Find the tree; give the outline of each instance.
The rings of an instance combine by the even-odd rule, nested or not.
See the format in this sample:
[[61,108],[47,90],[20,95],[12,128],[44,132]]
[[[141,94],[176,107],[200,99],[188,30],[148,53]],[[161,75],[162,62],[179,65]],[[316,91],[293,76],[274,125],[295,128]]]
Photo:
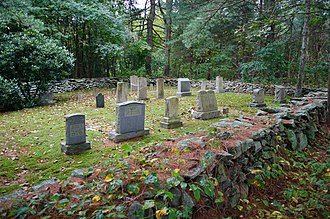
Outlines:
[[301,97],[302,95],[302,89],[304,82],[304,77],[305,73],[304,72],[305,68],[306,56],[306,52],[308,44],[308,32],[310,16],[310,0],[305,0],[305,5],[306,9],[305,13],[303,29],[302,34],[302,42],[301,49],[300,60],[298,76],[298,80],[296,86],[295,96],[297,97]]
[[[153,36],[154,22],[156,10],[156,4],[155,0],[150,0],[150,8],[147,20],[147,35],[146,37],[147,43],[150,47],[152,52],[152,49],[154,46]],[[152,73],[152,55],[150,51],[146,58],[145,69],[146,67],[146,73],[147,75],[151,75]]]
[[170,71],[171,53],[171,45],[172,25],[172,18],[171,16],[173,4],[173,0],[166,0],[166,11],[164,12],[162,8],[159,0],[159,6],[161,13],[162,13],[165,26],[165,54],[166,62],[163,75],[165,76],[169,76]]

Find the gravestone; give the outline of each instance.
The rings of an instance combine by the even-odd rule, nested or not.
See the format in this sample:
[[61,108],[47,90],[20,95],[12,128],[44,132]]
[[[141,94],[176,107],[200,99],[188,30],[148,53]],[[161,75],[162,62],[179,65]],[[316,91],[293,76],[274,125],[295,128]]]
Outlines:
[[116,98],[116,103],[120,103],[125,102],[127,101],[128,89],[128,84],[125,82],[119,82],[117,83]]
[[220,112],[218,109],[217,102],[216,98],[215,93],[213,90],[210,90],[206,91],[198,91],[197,96],[196,102],[197,104],[196,110],[193,113],[192,117],[196,119],[200,119],[205,120],[220,117]]
[[61,143],[61,151],[66,154],[69,155],[78,154],[84,151],[91,149],[91,144],[90,142],[86,142],[86,136],[85,119],[85,115],[81,114],[71,114],[66,116],[66,141],[65,143]]
[[154,86],[151,82],[150,87],[150,91],[153,91],[154,90]]
[[99,108],[103,108],[104,106],[104,95],[100,93],[99,92],[96,96],[96,107]]
[[130,76],[130,88],[131,92],[133,92],[137,91],[139,78],[137,76],[133,75],[134,76]]
[[140,77],[138,80],[138,85],[137,96],[137,100],[145,100],[149,99],[147,97],[147,79],[144,77]]
[[216,79],[216,91],[214,92],[221,93],[225,92],[223,84],[223,77],[219,76],[217,76]]
[[160,127],[170,129],[180,127],[183,125],[181,121],[180,120],[178,112],[178,106],[179,102],[178,97],[173,96],[171,97],[166,98],[165,103],[165,115],[160,123]]
[[207,82],[206,80],[202,80],[201,83],[201,90],[206,90]]
[[119,142],[149,134],[149,129],[144,128],[145,114],[145,105],[143,102],[131,101],[122,103],[116,104],[116,119],[115,130],[109,133],[109,139],[115,142]]
[[253,91],[253,95],[252,104],[251,102],[250,107],[263,107],[267,105],[264,102],[264,90],[260,88],[258,89],[254,89]]
[[164,97],[164,79],[157,79],[156,84],[156,90],[157,88],[156,94],[157,92],[157,98],[159,99],[163,99]]
[[282,103],[286,103],[286,88],[283,86],[275,86],[275,93],[274,102]]
[[39,104],[42,105],[52,104],[56,102],[55,101],[53,97],[53,93],[47,92],[42,94],[41,94],[39,98]]
[[190,87],[190,80],[187,78],[179,78],[178,81],[178,93],[177,91],[176,96],[191,96]]

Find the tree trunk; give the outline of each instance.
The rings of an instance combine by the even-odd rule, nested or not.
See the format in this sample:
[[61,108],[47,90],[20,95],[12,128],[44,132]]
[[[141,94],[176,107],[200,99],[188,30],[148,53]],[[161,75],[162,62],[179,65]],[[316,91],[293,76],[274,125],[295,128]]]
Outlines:
[[147,20],[147,44],[151,47],[151,51],[149,51],[148,56],[147,54],[145,66],[147,75],[151,75],[152,73],[151,62],[152,64],[152,49],[154,45],[153,44],[153,27],[155,16],[155,4],[156,6],[155,0],[150,0],[150,11]]
[[330,59],[329,57],[328,66],[328,96],[327,100],[328,98],[327,105],[328,111],[327,124],[329,128],[330,126]]
[[302,41],[301,52],[299,68],[298,76],[298,80],[296,86],[295,97],[301,97],[302,95],[302,89],[304,82],[304,71],[306,59],[306,53],[308,41],[308,31],[309,27],[310,11],[310,0],[305,0],[306,11],[305,13],[303,29],[302,34]]
[[171,35],[172,21],[171,16],[173,0],[166,0],[166,13],[164,21],[165,23],[165,52],[166,62],[164,70],[164,76],[169,76],[170,68],[170,57],[171,47],[170,43],[171,39]]

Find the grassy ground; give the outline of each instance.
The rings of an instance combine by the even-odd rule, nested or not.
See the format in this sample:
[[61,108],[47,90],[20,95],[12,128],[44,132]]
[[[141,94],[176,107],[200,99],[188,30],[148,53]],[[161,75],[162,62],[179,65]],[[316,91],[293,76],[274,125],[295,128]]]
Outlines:
[[[110,89],[79,91],[54,95],[58,101],[56,104],[0,114],[0,195],[6,194],[23,186],[32,185],[53,177],[63,179],[69,176],[73,170],[80,168],[87,168],[103,162],[115,153],[121,153],[121,144],[109,144],[107,137],[109,131],[114,129],[115,119],[115,93]],[[134,147],[154,143],[164,138],[172,138],[182,136],[188,132],[195,132],[199,130],[208,130],[208,126],[219,119],[214,119],[206,121],[193,120],[188,110],[196,105],[196,90],[192,90],[193,96],[180,98],[179,107],[179,112],[185,127],[173,130],[160,129],[159,123],[164,113],[164,100],[155,99],[155,92],[147,94],[150,100],[146,101],[146,118],[145,127],[150,128],[151,134],[141,140],[129,142]],[[60,143],[65,141],[65,115],[72,113],[82,113],[86,115],[87,140],[92,142],[92,150],[86,152],[79,155],[69,156],[62,154],[60,150]],[[218,108],[230,107],[230,117],[236,117],[245,114],[253,114],[258,110],[247,107],[253,97],[248,94],[226,93],[217,95]],[[105,108],[95,108],[95,92],[102,92],[105,96]],[[166,88],[165,96],[173,96],[176,92],[175,88]],[[275,105],[272,97],[266,97],[266,105]],[[130,95],[128,100],[133,100],[135,95]]]

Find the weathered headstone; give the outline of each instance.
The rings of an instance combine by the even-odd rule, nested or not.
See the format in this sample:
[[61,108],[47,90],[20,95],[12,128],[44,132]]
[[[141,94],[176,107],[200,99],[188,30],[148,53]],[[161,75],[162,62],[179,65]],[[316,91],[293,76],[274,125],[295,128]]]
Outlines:
[[253,91],[253,95],[252,104],[251,102],[250,107],[263,107],[267,105],[264,102],[264,90],[260,88],[258,89],[254,89]]
[[145,100],[149,99],[147,97],[147,79],[144,77],[140,77],[138,80],[138,85],[137,96],[137,100]]
[[157,79],[156,83],[156,87],[157,91],[156,90],[157,94],[157,98],[159,99],[163,99],[164,97],[164,79]]
[[64,153],[68,155],[78,154],[89,149],[91,149],[91,144],[90,142],[86,142],[86,136],[85,119],[85,115],[81,114],[71,114],[66,116],[66,142],[61,144],[61,151]]
[[190,80],[187,78],[179,78],[178,81],[178,93],[177,91],[176,96],[191,96],[190,87]]
[[154,85],[152,83],[148,86],[150,86],[150,91],[153,91],[154,89]]
[[133,75],[134,76],[130,76],[130,88],[131,92],[133,92],[137,91],[139,78],[137,76]]
[[45,105],[55,103],[55,101],[53,97],[53,93],[47,92],[42,94],[41,94],[39,98],[39,104],[41,105]]
[[219,76],[217,76],[216,79],[216,88],[215,92],[220,93],[221,93],[225,92],[223,84],[223,77]]
[[282,103],[286,103],[286,88],[283,86],[275,86],[275,93],[274,102]]
[[104,95],[100,93],[99,92],[96,96],[96,107],[99,108],[103,108],[104,106]]
[[206,80],[202,80],[201,83],[201,90],[206,90],[207,82]]
[[178,112],[178,106],[179,102],[178,97],[173,96],[171,97],[166,98],[165,103],[165,115],[160,123],[160,127],[170,129],[180,127],[183,125],[181,121],[180,120]]
[[133,138],[143,136],[149,134],[149,129],[144,129],[145,113],[145,105],[143,102],[131,101],[122,103],[116,104],[116,118],[115,131],[109,132],[109,139],[115,142],[119,142],[127,140]]
[[116,98],[116,103],[120,103],[125,102],[127,101],[128,89],[128,84],[125,82],[119,82],[117,83]]
[[198,90],[196,103],[197,103],[196,111],[194,111],[192,117],[196,119],[200,119],[205,120],[213,118],[216,118],[220,116],[220,112],[218,109],[216,97],[214,91],[210,90],[206,91],[199,91]]

